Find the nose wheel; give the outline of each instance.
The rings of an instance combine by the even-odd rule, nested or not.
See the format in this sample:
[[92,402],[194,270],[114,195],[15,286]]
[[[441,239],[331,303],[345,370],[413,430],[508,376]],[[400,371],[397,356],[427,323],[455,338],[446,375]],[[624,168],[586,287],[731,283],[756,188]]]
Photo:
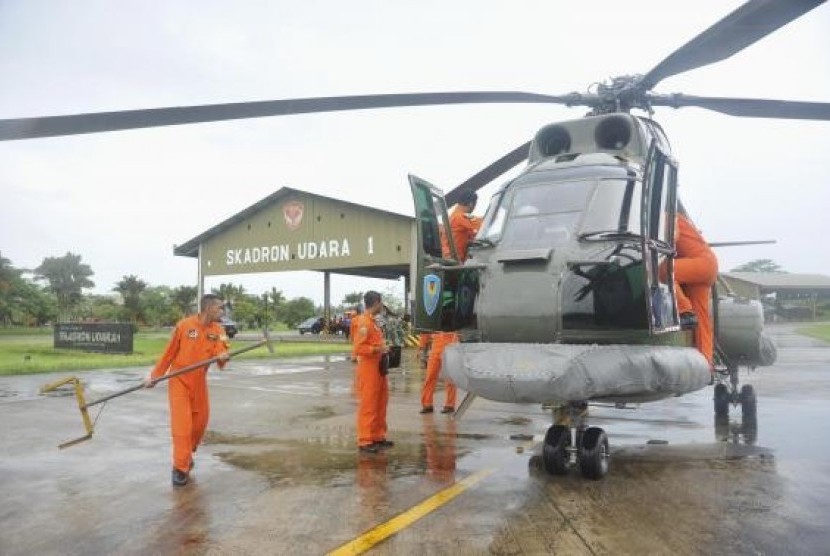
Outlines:
[[716,367],[720,382],[715,385],[713,398],[716,428],[716,437],[726,439],[730,434],[723,435],[723,431],[729,431],[733,429],[729,421],[730,406],[740,406],[742,423],[736,428],[741,431],[746,442],[751,444],[755,441],[757,434],[757,397],[753,386],[746,384],[738,388],[739,379],[738,372],[738,366],[729,360],[717,344],[715,350],[717,358],[722,365],[720,368]]
[[[726,368],[722,368],[717,371],[722,381],[715,385],[714,392],[714,410],[716,418],[727,418],[729,414],[729,406],[740,404],[741,408],[742,418],[753,420],[757,417],[757,399],[753,386],[746,384],[738,389],[739,378],[737,365],[728,362],[725,356],[719,353],[721,361],[726,361]],[[729,385],[724,381],[728,376]]]
[[583,402],[576,402],[563,407],[554,408],[554,420],[558,423],[551,426],[546,433],[542,449],[542,461],[544,469],[552,475],[566,475],[573,466],[578,468],[583,477],[594,480],[602,479],[609,472],[610,452],[608,439],[604,429],[597,427],[586,427],[587,405]]

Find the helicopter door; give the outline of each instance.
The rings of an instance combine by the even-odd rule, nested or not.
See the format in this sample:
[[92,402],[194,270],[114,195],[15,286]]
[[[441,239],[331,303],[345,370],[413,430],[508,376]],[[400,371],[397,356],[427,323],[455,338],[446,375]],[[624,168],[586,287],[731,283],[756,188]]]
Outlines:
[[[677,175],[677,165],[656,143],[652,142],[647,160],[644,180],[645,188],[643,199],[641,230],[642,241],[641,246],[646,263],[647,285],[649,295],[646,296],[649,314],[650,329],[653,334],[677,329],[678,321],[674,292],[673,244],[675,222]],[[662,273],[664,281],[659,280]]]
[[452,240],[447,209],[442,190],[411,174],[409,178],[415,207],[417,234],[415,293],[415,306],[413,312],[415,327],[421,331],[453,331],[474,325],[475,319],[473,308],[478,289],[478,270],[462,269]]

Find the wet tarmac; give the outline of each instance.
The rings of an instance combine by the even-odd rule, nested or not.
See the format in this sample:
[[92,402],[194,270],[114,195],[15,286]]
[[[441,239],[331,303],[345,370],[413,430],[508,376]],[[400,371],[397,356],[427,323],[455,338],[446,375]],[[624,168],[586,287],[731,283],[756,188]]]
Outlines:
[[[375,527],[437,499],[419,520],[385,531],[393,533],[370,548],[373,554],[825,554],[830,543],[830,445],[827,431],[830,420],[830,345],[795,334],[792,326],[770,328],[780,348],[777,365],[741,376],[758,391],[757,428],[745,426],[737,409],[727,422],[715,423],[711,388],[678,398],[627,409],[591,407],[591,423],[610,433],[611,473],[601,481],[586,481],[576,472],[563,477],[550,477],[539,467],[539,445],[551,417],[538,406],[501,404],[477,400],[459,423],[439,414],[418,415],[422,371],[407,357],[403,368],[390,374],[390,436],[397,445],[378,455],[359,456],[355,450],[353,367],[342,355],[269,362],[231,362],[227,371],[210,374],[212,416],[206,440],[197,455],[191,483],[180,489],[171,487],[166,387],[140,391],[108,402],[96,424],[94,439],[60,451],[55,446],[85,433],[73,393],[37,394],[41,385],[66,375],[58,374],[0,378],[0,554],[322,554],[333,551]],[[147,369],[80,373],[88,402],[134,384]],[[430,498],[453,488],[460,492],[452,499]]]

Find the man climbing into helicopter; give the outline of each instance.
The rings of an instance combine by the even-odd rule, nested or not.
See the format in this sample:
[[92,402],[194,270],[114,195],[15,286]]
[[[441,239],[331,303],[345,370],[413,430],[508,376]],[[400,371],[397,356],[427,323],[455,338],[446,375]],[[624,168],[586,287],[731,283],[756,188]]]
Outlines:
[[[458,202],[449,217],[451,234],[454,242],[456,252],[459,262],[463,263],[467,258],[469,244],[478,232],[482,223],[482,219],[472,214],[477,202],[477,194],[473,191],[468,190],[461,193]],[[442,245],[443,255],[448,258],[450,255],[449,245]]]
[[[467,258],[469,244],[478,232],[482,222],[480,218],[471,214],[477,203],[477,194],[473,191],[463,191],[460,196],[459,201],[449,216],[451,235],[459,263],[463,263]],[[422,390],[421,401],[422,405],[421,414],[428,414],[434,412],[433,401],[434,395],[441,369],[442,356],[446,346],[458,342],[460,338],[456,332],[436,332],[429,335],[431,346],[427,362],[427,370],[424,384]],[[446,379],[446,399],[441,413],[448,414],[454,413],[457,394],[457,389],[454,383]],[[442,235],[442,255],[446,258],[451,258],[452,254],[447,239]]]
[[[697,349],[704,355],[711,367],[713,363],[714,339],[713,323],[710,312],[710,297],[712,287],[717,280],[718,266],[716,255],[697,229],[684,214],[678,213],[676,217],[674,275],[676,300],[682,326],[695,328],[695,341]],[[661,268],[661,277],[665,278],[665,269]]]

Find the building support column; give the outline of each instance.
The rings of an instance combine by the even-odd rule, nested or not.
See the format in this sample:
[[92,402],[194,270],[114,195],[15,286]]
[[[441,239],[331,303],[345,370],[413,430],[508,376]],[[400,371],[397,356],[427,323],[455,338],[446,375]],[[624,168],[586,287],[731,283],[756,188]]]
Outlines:
[[203,295],[205,294],[204,287],[203,258],[203,247],[200,242],[198,250],[197,265],[197,295],[195,312],[197,313],[201,311],[200,303]]
[[413,311],[410,305],[410,294],[411,280],[409,275],[404,275],[404,313],[412,315]]
[[331,315],[330,292],[330,271],[324,271],[324,316],[327,323],[330,321]]

